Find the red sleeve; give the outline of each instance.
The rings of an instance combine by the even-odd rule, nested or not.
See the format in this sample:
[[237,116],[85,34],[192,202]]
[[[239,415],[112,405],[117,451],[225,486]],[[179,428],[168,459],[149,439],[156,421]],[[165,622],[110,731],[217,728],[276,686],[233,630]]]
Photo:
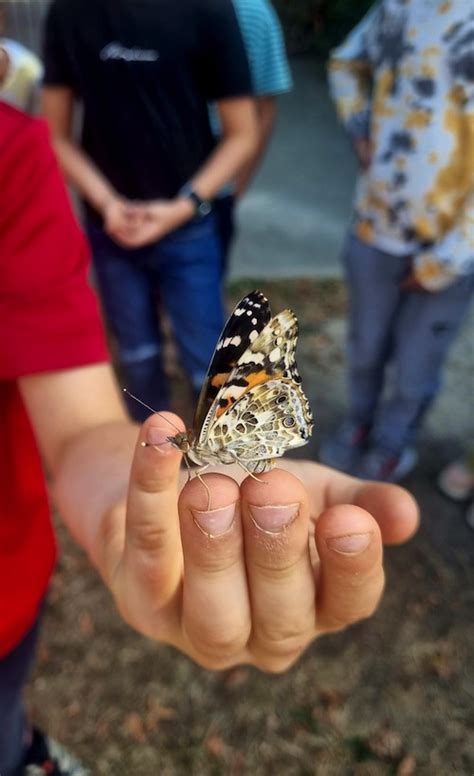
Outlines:
[[45,123],[0,104],[0,379],[14,379],[22,375],[68,368],[104,361],[108,358],[96,297],[88,283],[89,254],[86,240],[76,221],[64,182],[49,141]]

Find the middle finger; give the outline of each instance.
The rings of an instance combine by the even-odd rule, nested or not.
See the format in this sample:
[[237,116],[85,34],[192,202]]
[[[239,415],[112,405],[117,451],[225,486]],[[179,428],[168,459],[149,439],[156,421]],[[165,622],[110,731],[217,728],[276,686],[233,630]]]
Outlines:
[[[251,619],[244,559],[238,484],[231,478],[218,474],[209,474],[200,479],[195,477],[183,489],[179,502],[181,532],[184,561],[183,616],[182,626],[194,652],[195,659],[205,666],[224,668],[239,659],[245,659],[245,648],[251,631]],[[211,509],[209,509],[209,492],[211,496]]]
[[309,512],[306,492],[301,482],[288,472],[274,470],[260,476],[260,483],[248,477],[241,486],[241,506],[244,531],[246,562],[252,611],[253,628],[250,648],[257,665],[265,670],[276,671],[284,670],[291,665],[314,636],[316,625],[314,576],[310,560],[308,536],[309,524]]

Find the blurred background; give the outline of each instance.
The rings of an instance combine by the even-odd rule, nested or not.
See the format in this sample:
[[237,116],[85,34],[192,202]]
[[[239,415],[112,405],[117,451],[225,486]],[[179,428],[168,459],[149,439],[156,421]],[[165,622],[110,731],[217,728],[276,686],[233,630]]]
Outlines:
[[[387,592],[376,616],[341,635],[327,637],[316,643],[288,674],[271,678],[245,667],[222,674],[209,674],[169,648],[157,648],[129,630],[120,620],[90,565],[58,524],[63,551],[49,600],[38,665],[29,688],[29,703],[36,721],[80,755],[96,774],[150,776],[241,774],[389,776],[472,774],[474,770],[474,704],[473,533],[464,520],[465,507],[446,500],[435,487],[441,467],[456,457],[474,434],[473,375],[473,319],[471,314],[449,357],[444,388],[421,434],[421,463],[405,482],[423,509],[421,530],[408,546],[387,550]],[[346,0],[279,0],[275,3],[284,26],[295,85],[292,92],[280,98],[278,124],[268,153],[239,210],[240,233],[234,245],[228,294],[232,302],[254,286],[269,294],[275,309],[293,306],[301,322],[299,364],[316,417],[315,437],[302,456],[315,455],[318,441],[342,414],[345,400],[344,359],[347,301],[339,258],[350,211],[357,165],[329,98],[324,65],[328,52],[354,25],[371,3]],[[46,0],[0,2],[5,34],[40,54],[41,23],[48,5]]]

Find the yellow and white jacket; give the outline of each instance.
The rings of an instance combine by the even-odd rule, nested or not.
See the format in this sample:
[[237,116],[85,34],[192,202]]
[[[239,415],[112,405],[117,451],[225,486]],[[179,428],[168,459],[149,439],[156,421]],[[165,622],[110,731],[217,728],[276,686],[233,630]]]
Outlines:
[[0,85],[0,99],[16,107],[29,113],[35,112],[39,88],[43,73],[42,63],[34,53],[15,40],[0,37],[0,47],[6,51],[9,64],[5,80]]
[[340,118],[352,138],[369,137],[372,147],[372,160],[368,170],[360,175],[355,196],[354,230],[359,238],[395,255],[413,254],[415,274],[425,288],[433,291],[446,287],[458,277],[474,271],[474,5],[468,0],[381,0],[369,12],[343,43],[332,52],[329,64],[330,87]]

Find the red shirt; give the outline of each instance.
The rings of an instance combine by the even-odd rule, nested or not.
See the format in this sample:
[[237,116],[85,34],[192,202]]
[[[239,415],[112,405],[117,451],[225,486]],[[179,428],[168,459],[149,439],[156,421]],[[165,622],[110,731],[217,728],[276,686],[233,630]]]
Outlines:
[[75,219],[63,180],[50,145],[46,125],[0,102],[0,564],[0,656],[12,650],[33,623],[47,588],[54,563],[56,551],[43,473],[33,434],[17,385],[18,377],[37,373],[65,369],[108,360],[96,298],[87,281],[89,257],[85,239]]

